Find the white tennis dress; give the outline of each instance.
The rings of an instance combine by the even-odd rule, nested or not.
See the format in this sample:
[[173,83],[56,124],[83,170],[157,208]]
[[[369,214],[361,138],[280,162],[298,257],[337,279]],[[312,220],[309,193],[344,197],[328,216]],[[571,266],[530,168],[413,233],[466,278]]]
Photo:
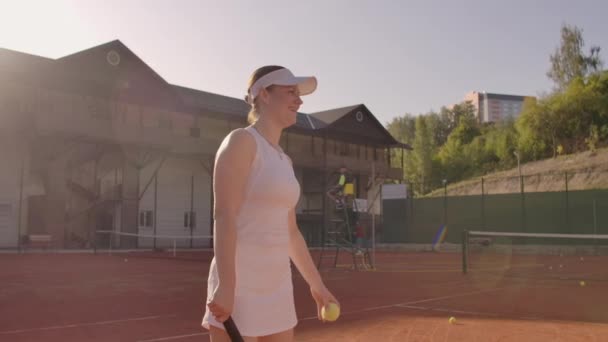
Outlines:
[[[255,139],[257,147],[250,174],[247,183],[245,197],[237,219],[236,233],[237,237],[235,263],[236,272],[235,299],[232,318],[243,336],[263,336],[280,332],[293,328],[297,323],[293,293],[289,249],[288,213],[297,203],[300,193],[300,186],[294,174],[293,167],[287,155],[273,147],[256,129],[250,126],[245,128]],[[208,280],[207,302],[218,286],[218,276],[215,258],[211,262]],[[207,308],[201,325],[208,329],[210,325],[223,329],[223,325],[214,318]]]

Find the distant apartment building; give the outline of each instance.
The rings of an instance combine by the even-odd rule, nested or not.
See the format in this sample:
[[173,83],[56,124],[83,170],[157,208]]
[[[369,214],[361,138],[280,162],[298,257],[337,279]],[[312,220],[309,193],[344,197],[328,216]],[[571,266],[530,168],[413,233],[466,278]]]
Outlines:
[[482,123],[489,122],[497,122],[509,118],[517,118],[520,114],[522,112],[524,100],[532,97],[528,96],[511,95],[472,91],[466,94],[464,100],[465,101],[470,101],[475,107],[478,120]]

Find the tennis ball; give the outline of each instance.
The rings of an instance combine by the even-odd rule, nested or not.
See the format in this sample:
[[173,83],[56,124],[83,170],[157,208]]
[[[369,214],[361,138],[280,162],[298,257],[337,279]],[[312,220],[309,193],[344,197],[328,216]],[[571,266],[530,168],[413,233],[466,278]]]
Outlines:
[[449,324],[455,324],[456,322],[456,318],[452,316],[452,318],[451,316],[448,320]]
[[336,304],[332,302],[331,302],[325,306],[323,306],[321,311],[321,315],[324,321],[327,321],[332,322],[338,319],[338,318],[340,314],[340,307]]
[[584,287],[586,285],[585,281],[580,281],[579,283],[581,287]]

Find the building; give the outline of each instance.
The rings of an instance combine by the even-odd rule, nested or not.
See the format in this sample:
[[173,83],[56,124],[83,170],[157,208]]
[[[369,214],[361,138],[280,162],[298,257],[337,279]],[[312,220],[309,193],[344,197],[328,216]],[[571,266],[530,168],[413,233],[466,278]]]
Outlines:
[[464,101],[470,101],[475,107],[477,117],[480,123],[497,122],[509,118],[517,118],[522,111],[524,102],[529,96],[508,95],[473,91],[465,95]]
[[[106,230],[136,234],[154,234],[186,237],[179,244],[192,247],[210,247],[211,240],[195,240],[192,236],[210,236],[212,232],[212,172],[215,153],[222,139],[233,129],[246,126],[248,107],[242,100],[171,84],[166,81],[122,43],[117,40],[57,59],[51,59],[0,48],[0,156],[0,248],[19,248],[31,235],[48,235],[57,248],[85,248],[110,242],[100,238],[95,231]],[[285,131],[280,144],[293,160],[296,175],[302,187],[302,195],[296,211],[301,228],[320,227],[328,221],[329,204],[324,195],[330,173],[344,163],[352,170],[357,184],[366,184],[371,165],[389,177],[401,179],[402,169],[391,165],[390,150],[410,148],[396,141],[363,104],[311,114],[298,113],[297,123]],[[122,248],[153,247],[173,242],[139,237],[125,237],[112,242]]]

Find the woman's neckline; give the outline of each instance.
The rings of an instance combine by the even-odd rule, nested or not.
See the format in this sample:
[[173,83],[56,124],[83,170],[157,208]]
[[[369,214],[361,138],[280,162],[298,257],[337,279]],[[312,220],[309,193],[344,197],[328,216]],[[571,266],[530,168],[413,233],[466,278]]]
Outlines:
[[283,156],[284,152],[280,146],[281,145],[275,145],[268,140],[256,127],[252,125],[251,127],[255,130],[257,134],[261,136],[268,145],[278,152],[281,159],[283,159],[282,154]]

